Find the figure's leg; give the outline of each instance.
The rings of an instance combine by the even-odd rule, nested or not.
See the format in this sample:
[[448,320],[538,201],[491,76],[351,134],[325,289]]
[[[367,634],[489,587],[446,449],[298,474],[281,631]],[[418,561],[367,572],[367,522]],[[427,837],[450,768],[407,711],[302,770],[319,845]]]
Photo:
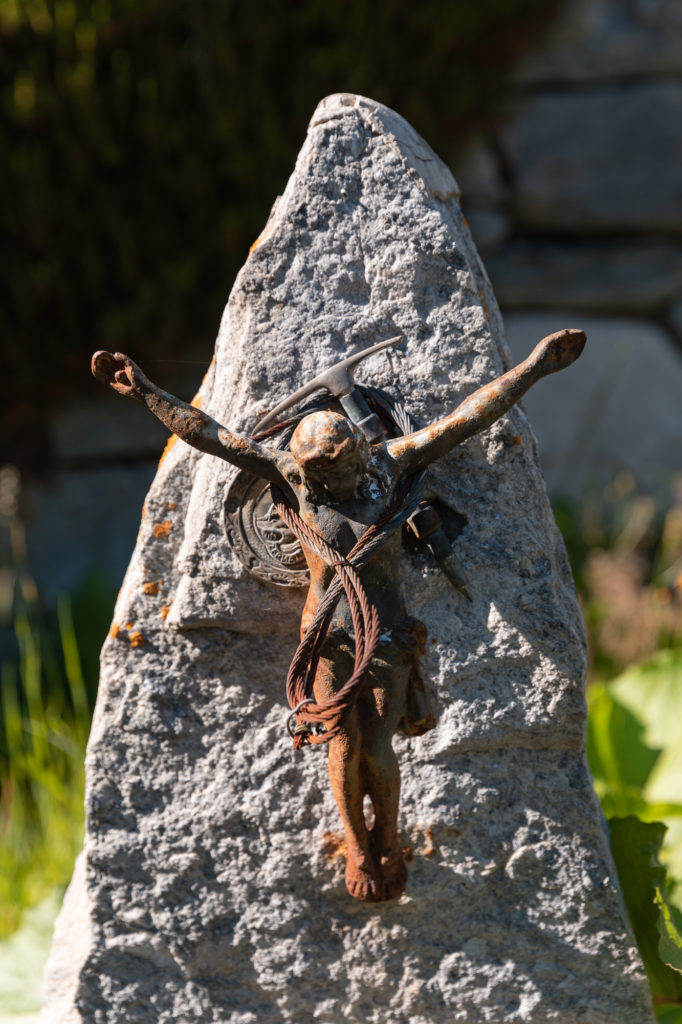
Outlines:
[[[366,901],[376,901],[385,899],[382,877],[370,845],[370,837],[364,817],[363,804],[366,789],[362,775],[362,737],[358,722],[357,710],[353,708],[345,717],[342,729],[329,743],[328,767],[332,791],[343,823],[346,842],[346,864],[345,881],[349,893],[356,898]],[[316,699],[320,701],[331,697],[348,673],[347,658],[341,656],[320,659],[314,687]]]
[[404,891],[407,878],[407,871],[402,854],[398,828],[398,817],[400,793],[400,776],[398,760],[392,746],[393,738],[403,712],[408,671],[403,664],[383,667],[375,666],[373,672],[375,686],[370,699],[362,701],[358,708],[363,738],[363,761],[362,770],[374,809],[375,819],[371,834],[371,847],[384,883],[385,899],[395,898]]

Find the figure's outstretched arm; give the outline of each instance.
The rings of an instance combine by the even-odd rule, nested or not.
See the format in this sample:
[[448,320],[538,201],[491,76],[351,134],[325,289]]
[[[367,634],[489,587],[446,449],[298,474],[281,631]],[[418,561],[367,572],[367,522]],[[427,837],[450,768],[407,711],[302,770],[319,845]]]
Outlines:
[[214,455],[268,480],[282,482],[282,476],[278,467],[277,454],[249,439],[232,433],[204,412],[165,392],[152,383],[132,360],[124,354],[99,351],[93,355],[91,365],[94,376],[123,396],[133,398],[145,405],[167,428],[183,440],[200,451]]
[[580,356],[586,341],[585,335],[581,330],[567,329],[544,338],[524,361],[503,375],[480,388],[466,399],[450,414],[434,424],[408,435],[386,442],[389,455],[400,463],[403,471],[421,469],[444,455],[459,443],[488,427],[519,401],[529,388],[541,378],[570,366]]

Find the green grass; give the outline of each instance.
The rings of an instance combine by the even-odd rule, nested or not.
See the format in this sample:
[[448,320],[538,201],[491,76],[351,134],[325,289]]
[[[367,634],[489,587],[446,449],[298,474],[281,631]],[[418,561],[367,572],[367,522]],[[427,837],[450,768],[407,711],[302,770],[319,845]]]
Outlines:
[[56,887],[62,887],[68,882],[82,838],[84,772],[83,763],[90,718],[89,702],[80,661],[69,600],[64,598],[59,601],[57,620],[58,648],[54,644],[48,628],[41,620],[37,601],[18,600],[13,622],[18,660],[4,662],[1,675],[3,741],[0,745],[1,786],[0,807],[0,937],[6,937],[18,928],[24,910],[44,900]]

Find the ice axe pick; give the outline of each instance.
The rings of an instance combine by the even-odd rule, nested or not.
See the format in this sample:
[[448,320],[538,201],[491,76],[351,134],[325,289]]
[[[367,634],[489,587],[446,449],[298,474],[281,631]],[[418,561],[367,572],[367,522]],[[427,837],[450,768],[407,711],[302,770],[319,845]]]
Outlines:
[[256,435],[274,423],[279,414],[316,391],[324,388],[337,398],[350,419],[363,433],[370,443],[380,440],[385,432],[378,416],[372,412],[360,391],[355,385],[353,377],[356,366],[364,359],[402,340],[403,336],[399,335],[369,347],[334,364],[282,401],[263,418],[259,422],[252,433]]

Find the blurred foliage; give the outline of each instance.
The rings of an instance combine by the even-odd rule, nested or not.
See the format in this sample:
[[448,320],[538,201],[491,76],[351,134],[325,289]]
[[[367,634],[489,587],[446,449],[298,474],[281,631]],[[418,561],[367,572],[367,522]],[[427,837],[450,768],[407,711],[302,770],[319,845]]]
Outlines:
[[0,281],[0,331],[4,339],[0,397],[7,421],[0,461],[44,465],[49,456],[44,409],[70,394],[83,392],[90,352],[99,347],[131,349],[146,365],[155,358],[192,355],[208,362],[229,286],[288,177],[317,101],[331,92],[354,91],[383,101],[407,117],[448,162],[461,152],[473,129],[483,129],[500,107],[505,78],[525,48],[537,39],[556,11],[558,0],[481,0],[477,3],[391,0],[277,2],[273,0],[3,0],[0,4],[0,138],[7,201],[2,204],[3,260]]
[[682,476],[675,479],[658,495],[640,493],[632,473],[622,471],[606,489],[590,493],[579,505],[564,500],[554,503],[556,519],[565,539],[586,623],[591,679],[608,680],[624,670],[627,666],[651,656],[659,649],[682,647]]
[[72,599],[62,597],[54,611],[43,610],[35,584],[26,571],[24,527],[18,516],[18,475],[7,466],[0,474],[0,540],[11,556],[0,577],[0,633],[3,654],[0,666],[0,940],[16,931],[25,910],[54,897],[54,891],[67,885],[82,838],[84,771],[84,754],[97,685],[99,651],[108,627],[113,596],[110,589],[97,580],[90,581]]
[[67,884],[82,838],[84,769],[83,764],[90,714],[68,602],[61,603],[62,642],[59,663],[45,633],[33,619],[29,606],[20,601],[14,622],[19,648],[19,672],[10,661],[3,664],[1,681],[3,738],[0,750],[0,937],[11,934],[17,927],[24,909],[44,900],[56,886]]
[[682,477],[659,495],[641,494],[632,475],[623,471],[606,489],[589,493],[579,505],[559,501],[554,509],[567,545],[585,619],[590,657],[590,683],[588,690],[587,754],[598,797],[610,826],[612,848],[625,901],[652,987],[658,1019],[666,1024],[682,1024],[682,747]]
[[612,851],[629,916],[652,988],[657,1014],[667,1024],[682,1024],[682,757],[679,750],[682,720],[682,650],[664,650],[646,662],[631,667],[621,676],[607,684],[593,684],[588,691],[587,754],[602,808],[609,821]]
[[8,939],[0,939],[0,1024],[38,1024],[42,998],[42,975],[52,942],[54,922],[61,901],[61,892],[55,890],[38,905],[26,911],[20,926]]
[[668,828],[661,854],[662,860],[676,881],[671,888],[671,898],[682,912],[682,753],[680,743],[682,732],[682,649],[659,652],[650,660],[629,668],[625,673],[608,683],[595,683],[588,690],[589,713],[588,718],[587,753],[597,792],[607,817],[635,815],[643,821],[661,820]]
[[662,1011],[658,1018],[671,1009],[676,1016],[668,1018],[676,1021],[682,1013],[682,937],[665,893],[665,871],[658,861],[658,852],[665,827],[659,823],[644,823],[633,816],[622,818],[612,818],[609,823],[611,846],[630,920],[651,986],[655,1004]]

